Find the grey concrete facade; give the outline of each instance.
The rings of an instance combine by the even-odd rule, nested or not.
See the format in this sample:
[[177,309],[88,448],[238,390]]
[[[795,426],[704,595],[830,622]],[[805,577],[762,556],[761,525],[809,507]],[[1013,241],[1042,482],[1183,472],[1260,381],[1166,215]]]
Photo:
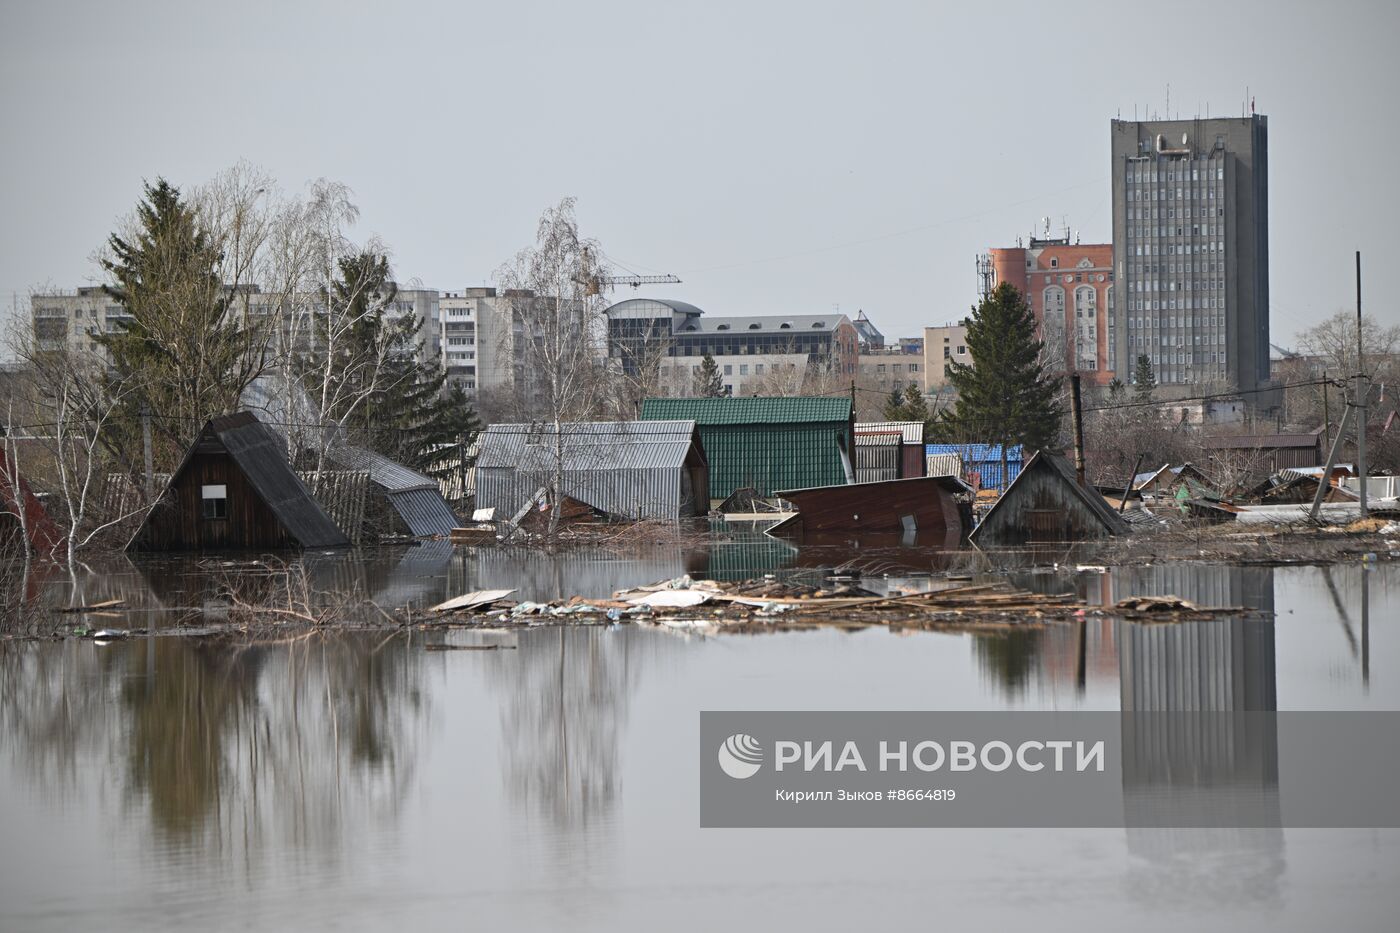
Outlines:
[[1269,384],[1268,166],[1266,116],[1150,121],[1111,121],[1114,265],[1114,352],[1120,372],[1129,377],[1138,355],[1149,355],[1164,396],[1184,396],[1202,388],[1233,388],[1247,393]]

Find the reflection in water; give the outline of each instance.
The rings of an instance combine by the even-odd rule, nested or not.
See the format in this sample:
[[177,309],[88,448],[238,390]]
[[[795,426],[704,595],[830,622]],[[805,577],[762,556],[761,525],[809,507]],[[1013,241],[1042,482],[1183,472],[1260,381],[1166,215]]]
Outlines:
[[419,685],[421,653],[395,649],[382,637],[306,637],[267,646],[240,647],[175,638],[135,640],[99,650],[88,644],[0,646],[3,736],[38,789],[63,797],[76,793],[94,766],[116,783],[128,813],[147,813],[156,851],[195,850],[214,861],[287,846],[325,856],[339,855],[341,836],[369,817],[395,811],[405,795],[426,725],[428,707]]
[[[1286,867],[1279,805],[1275,631],[1273,618],[1242,618],[1158,625],[1122,623],[1119,642],[1124,804],[1129,852],[1135,857],[1126,880],[1136,898],[1164,906],[1185,886],[1222,906],[1243,901],[1277,901]],[[1153,576],[1134,571],[1131,583],[1139,593],[1176,593],[1202,605],[1274,609],[1272,569],[1200,566],[1190,576],[1169,565]],[[1222,828],[1172,829],[1160,826],[1164,818],[1201,826],[1229,823],[1267,827],[1256,829]]]
[[660,666],[665,656],[684,650],[683,642],[624,627],[614,629],[590,628],[542,628],[520,632],[514,664],[487,668],[493,690],[501,693],[501,778],[507,797],[552,831],[588,839],[605,838],[622,788],[623,763],[619,759],[630,710],[630,701],[642,671]]

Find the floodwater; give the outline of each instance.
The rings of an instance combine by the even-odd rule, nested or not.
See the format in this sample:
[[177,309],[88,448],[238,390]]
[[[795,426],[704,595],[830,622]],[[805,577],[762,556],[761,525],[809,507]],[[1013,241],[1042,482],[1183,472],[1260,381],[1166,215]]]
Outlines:
[[[341,633],[244,646],[185,637],[0,643],[0,930],[301,929],[598,929],[602,930],[871,929],[983,924],[985,929],[1391,929],[1400,903],[1400,830],[701,830],[698,825],[698,711],[709,709],[1119,709],[1136,685],[1190,662],[1251,683],[1280,710],[1400,710],[1400,565],[1254,568],[1177,564],[1094,573],[1024,574],[1020,581],[1048,591],[1073,586],[1098,597],[1171,592],[1208,604],[1273,609],[1275,622],[1245,619],[1153,626],[1099,621],[1007,635],[816,631],[690,640],[639,626],[528,629],[515,632]],[[610,589],[701,570],[686,554],[656,553],[643,560],[549,559],[428,548],[393,554],[367,568],[330,564],[325,580],[351,575],[385,605],[415,605],[478,586],[518,586],[527,599]],[[148,564],[80,581],[85,594],[148,587],[152,607],[175,608],[206,597],[175,565]],[[715,574],[799,566],[794,553],[750,554],[708,554]],[[429,650],[441,643],[494,650]]]

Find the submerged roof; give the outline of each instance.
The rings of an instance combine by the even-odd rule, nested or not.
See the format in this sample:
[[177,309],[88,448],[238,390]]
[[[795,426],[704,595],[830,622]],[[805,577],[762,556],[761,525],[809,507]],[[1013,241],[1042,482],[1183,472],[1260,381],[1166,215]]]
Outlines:
[[1018,488],[1029,482],[1026,478],[1038,472],[1048,471],[1057,476],[1073,495],[1081,501],[1095,520],[1100,523],[1109,534],[1115,535],[1126,534],[1131,530],[1123,517],[1111,507],[1095,488],[1080,486],[1074,469],[1064,455],[1047,451],[1037,451],[983,518],[971,535],[975,541],[980,532],[991,524],[994,517],[1005,511],[1017,508],[1016,501]]
[[[478,507],[494,507],[512,515],[547,483],[556,470],[563,468],[561,492],[613,516],[672,520],[694,505],[683,492],[690,468],[703,466],[705,456],[694,421],[591,422],[562,425],[562,430],[542,424],[496,424],[482,431],[475,475]],[[707,490],[696,488],[688,494],[707,501]]]
[[438,483],[433,479],[366,448],[350,445],[338,445],[327,450],[327,458],[344,469],[368,472],[371,483],[383,489],[389,502],[414,537],[445,536],[461,523],[444,498]]
[[[251,485],[289,535],[305,548],[350,546],[350,540],[327,515],[288,463],[285,446],[281,438],[251,412],[244,411],[211,419],[188,449],[179,467],[172,473],[169,486],[177,482],[201,444],[208,439],[216,440],[227,452]],[[156,514],[153,510],[133,537],[133,542],[139,540]]]
[[645,420],[689,419],[702,427],[718,425],[774,425],[796,423],[849,422],[853,414],[852,403],[849,397],[794,396],[790,397],[726,397],[648,398],[643,401],[641,417]]
[[693,420],[664,421],[586,422],[563,425],[562,444],[555,444],[558,435],[552,425],[530,424],[496,424],[485,429],[479,436],[480,449],[474,465],[478,469],[514,468],[529,471],[547,469],[562,455],[566,470],[675,468],[683,465],[693,443],[698,446]]
[[369,449],[351,445],[337,445],[327,449],[326,458],[344,469],[368,472],[372,482],[390,491],[400,491],[425,488],[437,488],[435,481],[423,474],[415,471]]

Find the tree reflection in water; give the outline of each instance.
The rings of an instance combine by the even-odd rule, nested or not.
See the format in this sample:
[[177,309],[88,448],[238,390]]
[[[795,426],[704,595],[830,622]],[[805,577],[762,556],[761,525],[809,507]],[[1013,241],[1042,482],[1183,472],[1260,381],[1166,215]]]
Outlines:
[[314,635],[274,643],[240,646],[178,638],[133,640],[102,648],[90,644],[0,644],[0,738],[37,785],[56,795],[106,794],[106,786],[84,786],[85,781],[116,782],[129,814],[144,808],[159,849],[194,852],[213,861],[276,845],[332,855],[346,829],[398,813],[429,721],[429,707],[421,685],[421,653],[401,636]]

